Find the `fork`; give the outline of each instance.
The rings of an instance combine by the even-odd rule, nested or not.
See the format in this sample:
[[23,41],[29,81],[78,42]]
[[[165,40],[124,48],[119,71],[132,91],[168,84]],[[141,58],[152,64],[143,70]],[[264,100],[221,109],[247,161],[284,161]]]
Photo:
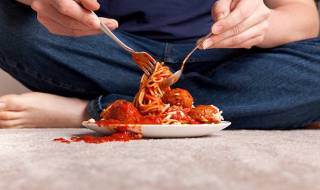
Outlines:
[[131,54],[132,58],[134,61],[143,71],[148,77],[153,73],[155,67],[156,61],[151,55],[146,52],[137,52],[125,44],[110,31],[110,30],[104,23],[100,22],[100,29],[113,40],[121,47],[125,50]]
[[[132,58],[136,64],[140,67],[147,76],[148,78],[153,72],[155,67],[156,61],[151,55],[146,52],[138,52],[134,50],[121,41],[118,37],[114,35],[108,27],[102,22],[101,21],[94,11],[89,11],[100,20],[100,27],[101,31],[105,33],[108,36],[121,47],[125,50],[131,54]],[[79,0],[73,0],[77,3],[84,8]]]
[[180,78],[181,76],[186,63],[191,56],[200,46],[203,41],[212,36],[212,33],[210,33],[203,38],[202,38],[201,42],[192,49],[187,55],[184,59],[181,66],[179,70],[174,73],[174,74],[163,81],[162,82],[160,85],[163,89],[167,87],[169,87],[176,83]]

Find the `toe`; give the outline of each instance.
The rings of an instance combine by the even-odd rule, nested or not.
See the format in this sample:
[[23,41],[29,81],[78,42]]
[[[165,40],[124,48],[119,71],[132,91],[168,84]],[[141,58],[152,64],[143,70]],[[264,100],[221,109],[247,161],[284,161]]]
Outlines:
[[21,113],[17,112],[9,111],[0,111],[0,120],[12,120],[21,118]]
[[0,120],[0,128],[20,128],[21,124],[21,121],[19,120]]
[[6,106],[7,105],[3,102],[0,102],[0,110],[5,110]]
[[12,94],[11,95],[7,95],[3,96],[0,97],[0,111],[13,111],[22,110],[23,108],[23,103],[22,105],[20,99],[20,95],[16,95]]

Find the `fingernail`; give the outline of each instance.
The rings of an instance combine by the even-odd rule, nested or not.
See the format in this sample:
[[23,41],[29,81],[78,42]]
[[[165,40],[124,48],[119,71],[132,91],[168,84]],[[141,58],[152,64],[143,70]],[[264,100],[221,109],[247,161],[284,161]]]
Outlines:
[[111,21],[113,22],[115,27],[118,27],[118,21],[114,20]]
[[217,20],[221,20],[223,18],[223,14],[221,14],[217,16]]
[[221,25],[214,25],[212,31],[212,33],[217,34],[221,33],[223,29],[223,26]]
[[107,24],[107,27],[111,30],[113,30],[117,28],[114,24]]
[[202,43],[202,49],[208,49],[212,44],[211,40],[204,40]]
[[222,13],[217,16],[217,20],[220,20],[226,17],[227,15],[227,13]]
[[111,22],[107,22],[106,24],[109,29],[113,30],[117,28],[118,28],[118,22],[116,21],[111,20],[113,21]]
[[204,49],[203,44],[206,39],[207,41],[207,38],[203,37],[204,38],[200,38],[197,42],[197,47],[198,45],[200,49]]
[[6,107],[6,104],[2,102],[0,102],[0,109],[2,109]]

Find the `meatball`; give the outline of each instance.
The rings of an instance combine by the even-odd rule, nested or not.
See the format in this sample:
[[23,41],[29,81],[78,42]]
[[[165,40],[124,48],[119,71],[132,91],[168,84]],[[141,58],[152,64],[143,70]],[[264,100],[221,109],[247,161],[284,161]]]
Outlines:
[[193,98],[190,93],[186,90],[180,88],[177,88],[170,90],[165,93],[162,99],[163,102],[167,104],[170,104],[171,106],[175,105],[177,106],[181,106],[185,108],[191,108],[193,104]]
[[189,116],[195,120],[202,123],[220,123],[223,118],[222,118],[220,110],[216,107],[212,105],[200,105],[196,107],[191,109],[189,113]]
[[105,109],[103,111],[101,114],[101,117],[105,120],[117,120],[121,122],[121,123],[134,124],[139,122],[142,116],[141,115],[137,109],[136,109],[132,103],[124,100],[117,100]]

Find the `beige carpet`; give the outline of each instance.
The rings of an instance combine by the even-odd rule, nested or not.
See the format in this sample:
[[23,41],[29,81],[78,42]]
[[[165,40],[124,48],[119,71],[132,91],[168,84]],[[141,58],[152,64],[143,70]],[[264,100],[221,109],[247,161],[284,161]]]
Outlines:
[[17,94],[24,93],[30,91],[20,83],[14,79],[9,75],[6,73],[1,69],[0,70],[0,96],[8,94],[13,94],[11,93]]
[[71,190],[100,189],[129,190],[175,189],[206,190],[210,189],[219,190],[228,190],[232,189],[241,190],[257,189],[262,190],[272,189],[295,190],[303,190],[307,189],[314,190],[320,189],[320,130],[284,131],[223,131],[214,136],[204,138],[182,139],[162,139],[142,140],[125,143],[116,142],[98,145],[81,143],[67,144],[60,144],[51,140],[57,137],[68,137],[74,134],[85,134],[91,131],[84,129],[1,129],[0,134],[0,190],[61,190],[66,189]]

